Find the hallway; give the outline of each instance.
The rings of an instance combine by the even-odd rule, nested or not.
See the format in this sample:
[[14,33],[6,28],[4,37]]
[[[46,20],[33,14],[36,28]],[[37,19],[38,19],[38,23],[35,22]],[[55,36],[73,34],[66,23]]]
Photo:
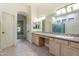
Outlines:
[[50,56],[49,52],[48,54],[48,49],[46,47],[42,47],[42,48],[36,46],[32,44],[27,41],[20,39],[18,39],[17,42],[16,47],[13,46],[5,49],[2,51],[0,53],[1,56]]

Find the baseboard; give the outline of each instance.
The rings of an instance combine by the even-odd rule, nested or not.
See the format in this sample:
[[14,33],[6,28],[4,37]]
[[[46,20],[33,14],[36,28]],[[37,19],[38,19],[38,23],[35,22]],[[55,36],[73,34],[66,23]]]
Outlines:
[[5,48],[1,48],[0,51],[1,51],[14,46],[15,47],[17,45],[14,44],[10,46]]

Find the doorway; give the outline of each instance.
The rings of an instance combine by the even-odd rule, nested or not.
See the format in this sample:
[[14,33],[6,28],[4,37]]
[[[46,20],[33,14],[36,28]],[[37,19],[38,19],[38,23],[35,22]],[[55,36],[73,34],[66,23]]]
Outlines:
[[21,14],[17,14],[17,39],[26,39],[26,16]]

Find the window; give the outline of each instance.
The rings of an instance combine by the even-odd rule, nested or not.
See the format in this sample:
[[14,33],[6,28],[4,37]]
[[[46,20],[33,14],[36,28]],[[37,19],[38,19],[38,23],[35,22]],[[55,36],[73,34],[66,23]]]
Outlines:
[[73,6],[74,5],[71,5],[67,6],[67,12],[72,12]]
[[17,27],[17,32],[20,32],[21,31],[21,27]]
[[73,4],[73,10],[78,10],[79,8],[79,4]]
[[33,23],[33,29],[37,29],[38,27],[37,22]]
[[42,22],[34,22],[33,25],[33,29],[40,29],[41,23]]

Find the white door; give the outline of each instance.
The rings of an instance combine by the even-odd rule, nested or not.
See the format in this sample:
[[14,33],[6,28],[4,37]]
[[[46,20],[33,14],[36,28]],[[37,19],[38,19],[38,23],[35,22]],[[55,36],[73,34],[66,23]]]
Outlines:
[[1,36],[1,48],[6,48],[12,45],[13,43],[13,18],[14,20],[13,16],[7,13],[3,12],[2,15],[1,28],[1,33],[2,31]]

